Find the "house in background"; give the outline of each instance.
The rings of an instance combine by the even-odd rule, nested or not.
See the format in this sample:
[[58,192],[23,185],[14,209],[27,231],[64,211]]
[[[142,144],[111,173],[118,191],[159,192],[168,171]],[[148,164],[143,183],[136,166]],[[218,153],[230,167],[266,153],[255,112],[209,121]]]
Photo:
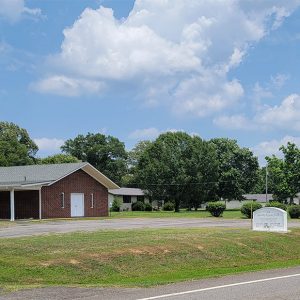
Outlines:
[[108,189],[115,189],[119,188],[116,184],[88,163],[84,162],[76,163],[40,165],[17,166],[11,167],[0,167],[0,219],[8,219],[12,220],[17,219],[33,218],[37,219],[52,218],[93,217],[108,216]]
[[141,201],[145,203],[149,203],[149,199],[148,198],[142,190],[138,188],[127,188],[121,187],[123,188],[115,189],[111,189],[107,192],[109,192],[109,204],[111,208],[114,199],[119,199],[122,204],[120,209],[122,210],[120,211],[130,211],[131,209],[132,203],[134,203],[138,201]]
[[273,200],[273,194],[245,194],[243,195],[242,195],[244,199],[240,201],[238,200],[236,200],[226,201],[226,209],[240,209],[241,207],[244,203],[252,201],[252,200],[257,202],[263,205],[263,206],[268,202]]

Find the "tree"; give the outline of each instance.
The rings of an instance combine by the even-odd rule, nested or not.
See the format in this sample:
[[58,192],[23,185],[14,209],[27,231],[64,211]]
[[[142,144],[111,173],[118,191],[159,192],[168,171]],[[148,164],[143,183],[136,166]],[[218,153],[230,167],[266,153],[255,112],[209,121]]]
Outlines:
[[35,163],[35,157],[38,147],[35,143],[29,136],[28,132],[24,129],[13,123],[5,122],[0,122],[0,165],[3,166],[24,165],[33,164]]
[[143,141],[138,142],[132,150],[128,152],[127,163],[127,172],[122,178],[122,186],[136,186],[134,173],[135,174],[138,163],[142,155],[148,146],[150,146],[152,142],[147,140]]
[[127,155],[124,143],[120,142],[117,138],[110,136],[106,136],[100,133],[94,134],[89,132],[86,136],[82,135],[78,135],[76,138],[67,140],[61,148],[64,153],[71,155],[82,161],[87,161],[112,180],[120,184],[122,176],[126,173],[126,161]]
[[71,155],[65,154],[56,154],[54,155],[39,159],[38,162],[40,164],[53,164],[70,163],[75,163],[80,161],[75,157]]
[[257,159],[248,148],[240,148],[237,143],[237,141],[225,138],[218,138],[210,140],[216,146],[219,165],[219,175],[218,196],[229,201],[233,199],[242,199],[242,195],[251,191],[257,181],[259,164]]
[[175,211],[178,212],[180,207],[180,202],[190,203],[194,200],[198,205],[213,193],[214,188],[212,184],[209,188],[204,182],[213,181],[217,178],[217,163],[214,148],[211,144],[203,141],[198,137],[192,137],[183,132],[168,132],[160,135],[154,142],[147,145],[139,157],[135,172],[135,178],[142,188],[148,192],[153,198],[159,200],[170,201],[175,204]]
[[[266,192],[266,167],[263,167],[258,170],[258,174],[257,181],[255,185],[251,191],[251,193],[256,194],[262,194]],[[268,179],[268,193],[271,194],[274,192],[274,187],[273,182]]]
[[288,198],[290,203],[293,203],[293,199],[300,190],[300,149],[296,145],[292,143],[288,143],[286,147],[281,145],[280,149],[283,153],[283,157],[282,159],[275,156],[269,157],[265,157],[268,163],[269,179],[270,183],[273,185],[274,193],[277,199],[281,202],[287,202]]

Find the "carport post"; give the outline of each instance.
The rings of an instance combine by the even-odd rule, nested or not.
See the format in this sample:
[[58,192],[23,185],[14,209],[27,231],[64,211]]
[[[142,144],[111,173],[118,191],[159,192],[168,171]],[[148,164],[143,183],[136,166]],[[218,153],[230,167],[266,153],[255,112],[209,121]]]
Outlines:
[[11,216],[10,221],[14,221],[15,219],[15,208],[14,193],[14,189],[11,189],[10,192],[10,208]]
[[41,195],[41,187],[39,190],[39,218],[41,221],[42,217],[42,209],[41,204],[42,206]]

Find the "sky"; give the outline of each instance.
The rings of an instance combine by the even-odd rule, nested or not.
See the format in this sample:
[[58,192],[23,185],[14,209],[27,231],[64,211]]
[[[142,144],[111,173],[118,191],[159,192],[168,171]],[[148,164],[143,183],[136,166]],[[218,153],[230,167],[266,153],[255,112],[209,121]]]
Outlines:
[[0,0],[0,120],[13,122],[26,129],[40,148],[39,157],[60,152],[60,147],[67,139],[75,137],[79,134],[100,133],[117,137],[130,149],[140,140],[154,139],[161,133],[168,131],[185,131],[207,140],[218,137],[235,138],[240,146],[250,148],[259,158],[261,165],[265,163],[264,156],[273,154],[279,155],[278,148],[290,141],[300,145],[300,0],[225,0],[32,0]]

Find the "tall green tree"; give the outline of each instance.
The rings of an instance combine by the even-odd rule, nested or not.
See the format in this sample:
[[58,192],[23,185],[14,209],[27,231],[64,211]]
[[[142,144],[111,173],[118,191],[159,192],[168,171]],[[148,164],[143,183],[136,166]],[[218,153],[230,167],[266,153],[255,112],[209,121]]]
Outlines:
[[283,153],[283,157],[282,159],[275,156],[269,157],[265,157],[268,163],[269,179],[271,184],[273,185],[274,193],[277,199],[282,202],[287,202],[288,198],[290,203],[293,203],[293,199],[300,190],[300,149],[293,143],[288,143],[287,146],[281,146],[280,149]]
[[0,122],[0,166],[26,165],[35,163],[35,157],[38,147],[35,143],[30,137],[26,130],[13,123],[5,122]]
[[[264,194],[266,191],[266,171],[267,173],[266,167],[260,167],[258,171],[258,176],[257,181],[255,184],[255,185],[251,191],[251,193],[256,194]],[[274,187],[273,182],[268,179],[268,193],[271,194],[274,192]]]
[[71,155],[65,154],[56,154],[44,158],[40,158],[38,161],[39,164],[53,164],[70,163],[75,163],[80,161],[75,157]]
[[64,153],[71,155],[82,161],[87,161],[112,180],[120,184],[122,176],[126,173],[126,163],[127,155],[124,143],[120,142],[117,138],[110,136],[106,136],[102,134],[98,133],[94,134],[89,132],[87,135],[78,135],[76,138],[67,140],[61,148]]
[[251,191],[256,183],[257,182],[259,165],[258,160],[248,148],[240,148],[237,143],[237,141],[225,138],[218,138],[210,140],[216,147],[219,164],[219,175],[218,196],[229,201],[235,199],[242,199],[242,195]]
[[198,205],[213,193],[215,186],[212,185],[208,187],[204,182],[212,182],[216,180],[217,176],[217,163],[214,148],[213,146],[203,141],[198,137],[192,137],[183,132],[178,132],[174,133],[168,132],[160,135],[154,142],[147,145],[139,157],[135,173],[136,180],[144,190],[148,191],[154,199],[174,202],[175,206],[175,211],[178,212],[180,207],[180,202],[190,203],[195,200],[194,205]]

